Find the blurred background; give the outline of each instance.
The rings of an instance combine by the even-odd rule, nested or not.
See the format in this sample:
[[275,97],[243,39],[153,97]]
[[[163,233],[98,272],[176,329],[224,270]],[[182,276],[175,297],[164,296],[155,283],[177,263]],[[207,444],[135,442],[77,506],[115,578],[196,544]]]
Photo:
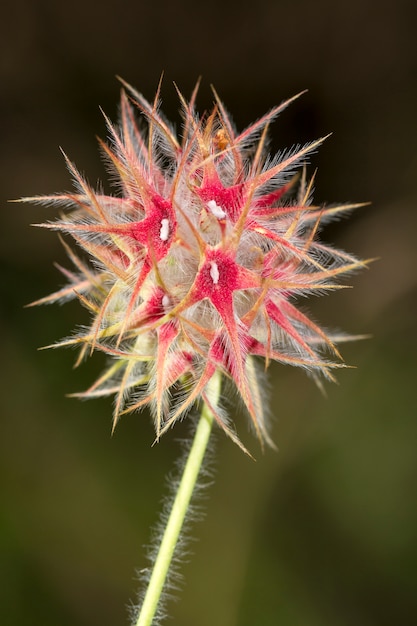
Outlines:
[[187,97],[200,74],[203,78],[198,104],[201,111],[212,106],[212,82],[241,130],[277,103],[306,88],[308,92],[283,113],[271,130],[271,149],[276,150],[334,132],[312,159],[311,172],[317,167],[316,202],[372,201],[372,205],[325,229],[322,238],[364,258],[381,257],[368,271],[353,277],[354,288],[309,303],[309,308],[324,326],[373,335],[372,339],[343,346],[345,361],[357,367],[339,373],[340,385],[326,386],[327,398],[300,372],[273,366],[269,377],[274,437],[280,451],[261,453],[241,414],[235,416],[239,432],[258,460],[253,463],[220,433],[215,438],[215,478],[206,495],[204,522],[194,525],[190,557],[182,569],[184,583],[179,602],[169,604],[170,624],[185,626],[410,626],[417,623],[417,460],[416,337],[417,269],[417,91],[416,4],[411,1],[346,0],[229,2],[145,2],[74,0],[69,4],[47,0],[7,0],[3,8],[0,64],[1,90],[1,319],[2,339],[1,414],[0,622],[9,626],[79,626],[128,624],[127,606],[136,596],[135,571],[146,566],[143,545],[149,542],[151,525],[157,520],[166,477],[181,449],[178,440],[187,436],[189,423],[179,425],[152,448],[153,430],[148,414],[125,417],[111,438],[111,401],[81,403],[64,395],[87,387],[103,366],[99,356],[73,371],[73,351],[37,352],[37,348],[64,336],[88,318],[78,304],[25,310],[23,305],[55,290],[62,281],[52,262],[67,263],[57,236],[28,226],[54,217],[53,210],[7,203],[8,199],[72,189],[59,145],[93,182],[106,177],[94,137],[106,133],[99,105],[115,121],[120,89],[118,74],[151,99],[163,70],[163,111],[180,126],[174,80]]

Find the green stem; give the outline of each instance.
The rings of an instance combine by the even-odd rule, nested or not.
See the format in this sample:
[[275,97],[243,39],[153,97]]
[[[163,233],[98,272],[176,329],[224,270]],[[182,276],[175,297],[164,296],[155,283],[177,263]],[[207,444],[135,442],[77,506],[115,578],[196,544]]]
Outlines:
[[[135,626],[151,626],[156,612],[175,549],[197,480],[210,436],[213,422],[213,414],[204,402],[200,419],[196,429],[194,438],[174,500],[169,518],[167,523],[142,605]],[[217,404],[220,395],[221,385],[221,372],[216,372],[209,384],[207,391],[214,404]]]

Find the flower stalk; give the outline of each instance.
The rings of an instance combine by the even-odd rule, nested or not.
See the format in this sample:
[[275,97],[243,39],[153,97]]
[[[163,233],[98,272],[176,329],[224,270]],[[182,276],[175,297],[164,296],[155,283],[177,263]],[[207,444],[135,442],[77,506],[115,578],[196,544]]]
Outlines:
[[[134,626],[151,626],[155,616],[178,540],[200,471],[209,440],[214,418],[213,414],[207,403],[204,401],[200,418],[195,433],[193,441],[165,529],[160,546],[152,571],[142,605]],[[207,393],[213,403],[217,404],[220,396],[221,386],[221,375],[218,371],[210,381]]]

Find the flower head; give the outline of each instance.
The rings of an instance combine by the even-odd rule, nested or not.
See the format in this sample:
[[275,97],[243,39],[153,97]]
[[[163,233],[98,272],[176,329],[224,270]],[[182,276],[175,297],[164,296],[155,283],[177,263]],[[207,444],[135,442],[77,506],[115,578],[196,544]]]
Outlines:
[[[37,304],[76,298],[92,313],[91,327],[56,345],[80,345],[82,357],[97,349],[112,357],[107,370],[84,394],[77,394],[86,398],[116,394],[114,425],[122,412],[149,405],[154,416],[157,438],[201,399],[210,405],[206,385],[218,370],[235,384],[260,441],[269,441],[256,361],[263,358],[266,366],[272,361],[303,367],[315,376],[332,379],[331,369],[342,364],[334,340],[294,305],[295,298],[339,288],[338,277],[364,265],[352,256],[317,241],[319,225],[357,205],[318,207],[312,203],[312,180],[307,181],[304,164],[324,139],[269,157],[264,145],[269,124],[294,98],[275,108],[239,134],[216,93],[212,113],[199,117],[195,110],[197,86],[188,102],[179,94],[184,124],[181,139],[159,111],[159,92],[152,105],[127,84],[121,96],[120,126],[114,127],[106,117],[111,143],[100,143],[118,185],[117,195],[109,195],[93,190],[67,158],[76,185],[76,193],[28,199],[66,208],[60,220],[40,226],[70,234],[87,254],[87,261],[64,243],[75,270],[62,270],[69,284]],[[219,425],[239,444],[236,434],[219,406],[210,406]],[[137,118],[138,110],[147,123]]]

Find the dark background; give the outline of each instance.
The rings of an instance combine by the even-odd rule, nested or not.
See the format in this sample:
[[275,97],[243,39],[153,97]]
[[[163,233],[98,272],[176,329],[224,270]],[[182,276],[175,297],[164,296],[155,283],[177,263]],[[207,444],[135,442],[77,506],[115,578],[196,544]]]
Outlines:
[[326,229],[323,238],[364,258],[379,256],[380,260],[353,280],[354,288],[311,302],[310,307],[322,324],[355,333],[372,333],[373,339],[344,346],[346,361],[358,367],[339,373],[340,386],[328,386],[325,399],[302,372],[273,366],[270,377],[273,435],[280,451],[261,453],[247,431],[244,416],[235,415],[239,431],[258,459],[254,464],[220,433],[216,438],[215,480],[208,492],[205,521],[194,526],[193,556],[182,569],[186,581],[178,603],[170,603],[171,623],[186,626],[410,626],[417,623],[416,567],[417,563],[416,277],[417,146],[416,17],[415,2],[370,0],[298,2],[118,2],[79,0],[71,2],[9,0],[1,13],[1,263],[2,336],[1,505],[0,532],[2,572],[0,622],[9,625],[58,626],[126,625],[126,606],[136,595],[135,569],[145,567],[143,544],[149,541],[149,527],[156,520],[166,476],[179,452],[178,439],[187,435],[189,424],[179,425],[154,448],[152,424],[147,414],[126,417],[111,439],[111,401],[83,403],[64,397],[69,392],[85,388],[102,367],[99,356],[74,372],[72,351],[37,352],[36,348],[56,340],[87,319],[78,304],[26,310],[24,304],[56,289],[61,280],[52,261],[66,262],[55,234],[29,228],[30,223],[53,218],[53,210],[7,203],[7,199],[71,189],[59,144],[93,182],[105,178],[94,135],[106,136],[99,105],[115,120],[120,86],[114,75],[120,75],[151,99],[163,71],[163,111],[180,125],[173,80],[187,96],[201,73],[203,80],[199,100],[201,110],[212,106],[209,84],[213,83],[240,130],[284,99],[306,88],[310,91],[281,116],[270,132],[272,150],[305,142],[334,131],[311,164],[317,168],[316,201],[371,201],[373,205]]

